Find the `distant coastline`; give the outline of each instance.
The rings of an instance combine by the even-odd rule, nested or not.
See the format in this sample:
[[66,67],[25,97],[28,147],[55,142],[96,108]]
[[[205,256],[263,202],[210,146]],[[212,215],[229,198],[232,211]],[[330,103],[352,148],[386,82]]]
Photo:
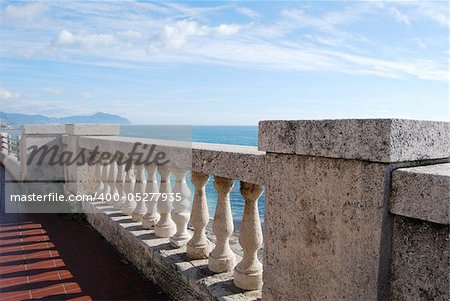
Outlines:
[[12,113],[0,112],[0,126],[5,125],[9,127],[18,125],[27,124],[56,124],[79,123],[117,123],[123,125],[127,125],[131,124],[129,120],[121,116],[117,115],[100,112],[90,115],[78,115],[56,118],[58,117],[50,117],[42,115],[36,114],[35,115],[29,114]]

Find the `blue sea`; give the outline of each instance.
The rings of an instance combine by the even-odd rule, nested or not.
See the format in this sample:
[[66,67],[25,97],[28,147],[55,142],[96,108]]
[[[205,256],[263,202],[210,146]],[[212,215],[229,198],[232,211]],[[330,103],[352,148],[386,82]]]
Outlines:
[[[187,141],[199,142],[253,146],[257,145],[258,126],[176,126],[152,126],[130,125],[121,125],[121,136],[161,139],[171,139]],[[239,191],[239,181],[235,181],[233,189],[230,196],[233,216],[237,226],[242,218],[244,207],[244,201]],[[217,196],[213,183],[213,177],[211,176],[206,188],[210,217],[213,217],[215,211]],[[262,222],[264,214],[264,202],[265,200],[264,195],[260,198],[259,205],[259,212]],[[193,186],[189,179],[188,183],[193,193]]]

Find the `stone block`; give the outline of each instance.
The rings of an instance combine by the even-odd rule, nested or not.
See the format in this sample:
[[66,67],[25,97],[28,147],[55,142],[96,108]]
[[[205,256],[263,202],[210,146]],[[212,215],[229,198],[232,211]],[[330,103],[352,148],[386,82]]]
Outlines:
[[450,141],[449,122],[443,122],[393,119],[344,119],[340,120],[312,120],[278,121],[260,121],[259,126],[259,138],[258,149],[267,152],[328,157],[335,158],[356,159],[377,162],[396,162],[446,158],[450,157]]
[[395,214],[423,220],[446,225],[450,224],[450,162],[443,164],[439,164],[398,169],[393,172],[392,181],[392,191],[390,205],[390,211]]

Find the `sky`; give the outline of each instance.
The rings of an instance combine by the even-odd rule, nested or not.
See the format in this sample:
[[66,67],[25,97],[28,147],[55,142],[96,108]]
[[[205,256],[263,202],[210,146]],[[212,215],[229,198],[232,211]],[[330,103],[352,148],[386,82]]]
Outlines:
[[122,115],[135,124],[250,125],[257,125],[258,120],[279,119],[389,118],[449,120],[449,73],[450,17],[448,1],[406,1],[276,1],[184,1],[180,2],[120,1],[0,1],[0,111],[15,113],[40,114],[55,117],[103,112]]

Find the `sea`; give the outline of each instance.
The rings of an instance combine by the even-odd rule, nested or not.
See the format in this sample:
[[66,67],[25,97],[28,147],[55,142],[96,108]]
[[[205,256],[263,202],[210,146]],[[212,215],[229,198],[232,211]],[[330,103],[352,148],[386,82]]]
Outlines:
[[[145,138],[178,140],[222,144],[229,144],[249,146],[257,146],[258,130],[258,126],[155,126],[133,125],[121,125],[121,136]],[[233,188],[230,195],[231,207],[235,226],[239,225],[243,215],[244,207],[244,201],[239,190],[239,181],[235,179]],[[211,176],[206,186],[206,190],[209,213],[211,218],[214,216],[217,200],[217,194],[213,184],[213,177]],[[259,214],[262,222],[264,219],[265,197],[264,192],[259,201]],[[189,178],[188,183],[193,195],[194,187]]]

